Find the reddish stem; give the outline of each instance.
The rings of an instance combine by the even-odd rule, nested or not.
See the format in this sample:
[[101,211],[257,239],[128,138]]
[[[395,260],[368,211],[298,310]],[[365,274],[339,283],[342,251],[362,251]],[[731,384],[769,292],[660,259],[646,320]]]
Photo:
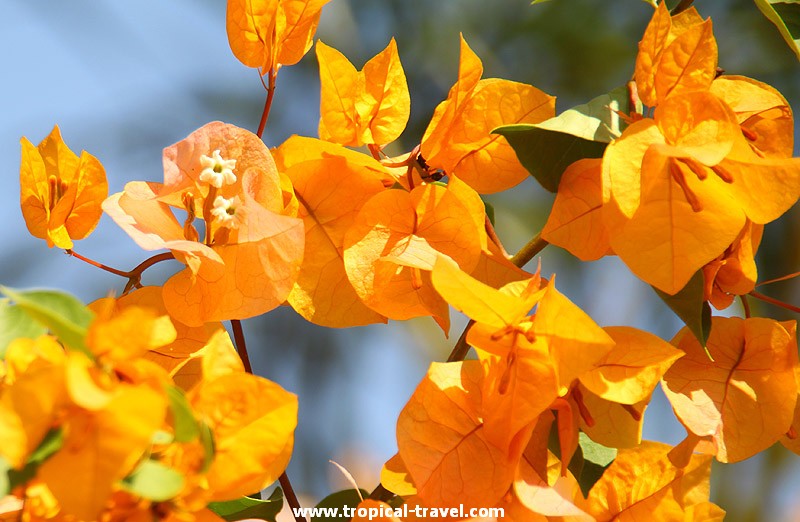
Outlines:
[[796,313],[800,313],[800,307],[793,305],[784,302],[757,292],[754,290],[748,294],[756,298],[769,303],[783,308]]
[[751,316],[751,310],[746,295],[739,295],[744,310],[745,318],[750,318]]
[[122,271],[105,265],[77,253],[70,249],[65,252],[71,256],[75,257],[91,265],[117,275],[129,279],[123,291],[123,295],[127,294],[133,287],[137,287],[141,285],[140,281],[143,273],[146,269],[162,261],[174,259],[174,254],[170,252],[155,255],[147,259],[129,271]]
[[231,322],[237,352],[242,362],[246,372],[252,374],[252,369],[247,350],[244,334],[240,320],[236,319],[232,319]]
[[294,515],[296,522],[308,522],[305,518],[299,514],[300,504],[286,472],[284,472],[279,478],[279,482],[284,492],[284,496],[291,507],[294,513],[299,513]]
[[256,133],[259,138],[262,138],[263,134],[269,115],[274,95],[277,73],[276,69],[272,68],[269,72],[267,91],[267,96],[259,125]]
[[800,272],[795,272],[795,273],[772,279],[755,284],[756,287],[774,283],[783,281],[791,279],[800,276]]
[[98,262],[79,254],[71,249],[68,249],[64,251],[66,254],[76,258],[96,267],[116,275],[127,278],[130,277],[130,272],[122,271],[108,266]]

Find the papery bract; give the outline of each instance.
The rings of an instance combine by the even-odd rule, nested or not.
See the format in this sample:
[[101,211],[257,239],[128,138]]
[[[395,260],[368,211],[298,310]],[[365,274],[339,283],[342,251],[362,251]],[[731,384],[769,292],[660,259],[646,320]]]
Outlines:
[[316,31],[322,8],[329,0],[228,0],[226,25],[229,43],[234,54],[244,65],[261,69],[261,75],[267,74],[272,68],[277,69],[281,65],[292,65],[298,62],[311,47],[313,36]]
[[[694,455],[684,469],[677,468],[666,458],[670,447],[660,443],[645,441],[639,447],[620,451],[614,461],[591,490],[588,499],[588,512],[599,520],[633,519],[651,519],[656,512],[662,520],[684,520],[683,514],[695,505],[708,503],[709,495],[710,456]],[[716,512],[722,511],[714,505]]]
[[344,259],[348,277],[360,298],[372,309],[392,319],[406,319],[430,314],[446,333],[449,329],[449,311],[446,303],[432,287],[429,277],[438,256],[445,254],[466,270],[476,267],[482,251],[483,214],[476,216],[477,210],[461,191],[431,184],[417,187],[410,192],[391,190],[378,193],[364,204],[344,238]]
[[[304,234],[302,221],[285,213],[284,196],[279,175],[268,149],[258,137],[246,130],[219,122],[211,122],[164,151],[165,183],[129,182],[124,192],[113,195],[103,204],[104,210],[144,249],[168,248],[188,267],[172,277],[164,286],[164,303],[171,316],[189,326],[200,326],[205,322],[252,317],[273,309],[285,300],[297,277],[303,255]],[[205,177],[212,167],[204,166],[213,157],[235,162],[232,182],[216,186]],[[201,243],[193,223],[196,216],[204,219],[205,237]],[[189,217],[183,226],[177,221],[171,207],[187,211]],[[213,210],[220,197],[233,205],[220,215]],[[213,167],[223,170],[222,164]]]
[[316,45],[316,52],[319,63],[321,83],[321,117],[319,127],[320,139],[348,146],[360,146],[364,144],[386,145],[397,139],[404,129],[410,113],[410,97],[405,75],[400,62],[395,41],[393,38],[386,49],[367,62],[362,71],[357,71],[343,54],[319,41]]
[[715,317],[712,321],[712,330],[707,344],[708,350],[715,360],[711,361],[697,340],[684,328],[671,342],[686,353],[664,375],[663,388],[678,417],[691,433],[699,437],[711,437],[716,447],[716,458],[722,462],[735,462],[749,457],[777,442],[789,429],[792,422],[797,394],[795,371],[798,365],[796,326],[793,321],[782,323],[763,318],[744,319]]
[[532,86],[501,79],[480,79],[484,70],[480,60],[470,48],[462,36],[458,80],[451,89],[446,100],[437,107],[421,142],[421,151],[428,165],[458,176],[480,193],[493,193],[512,187],[527,178],[528,172],[519,162],[515,153],[504,137],[490,133],[496,127],[515,123],[538,123],[555,115],[555,99]]
[[[385,183],[391,179],[381,168],[379,163],[363,155],[341,148],[327,147],[325,142],[304,138],[292,138],[276,151],[288,177],[292,181],[299,206],[298,215],[304,222],[306,251],[314,253],[304,258],[297,281],[288,297],[288,301],[296,311],[311,322],[329,327],[347,327],[387,321],[384,316],[368,307],[361,299],[347,277],[344,260],[344,240],[358,213],[368,200],[385,189]],[[299,157],[292,152],[293,142],[304,144],[303,155]],[[318,157],[311,157],[314,146],[319,153]]]
[[51,133],[36,147],[25,138],[21,138],[22,154],[20,173],[21,194],[20,199],[23,216],[29,231],[33,236],[47,240],[49,247],[72,249],[73,240],[86,238],[95,228],[102,213],[100,205],[107,195],[108,189],[104,167],[95,157],[83,150],[79,158],[67,146],[62,139],[59,128],[55,126]]
[[415,484],[420,498],[429,506],[491,506],[498,502],[508,489],[513,479],[514,465],[505,452],[487,440],[480,417],[482,371],[479,362],[468,361],[459,363],[432,364],[426,377],[420,384],[398,417],[397,434],[399,453]]

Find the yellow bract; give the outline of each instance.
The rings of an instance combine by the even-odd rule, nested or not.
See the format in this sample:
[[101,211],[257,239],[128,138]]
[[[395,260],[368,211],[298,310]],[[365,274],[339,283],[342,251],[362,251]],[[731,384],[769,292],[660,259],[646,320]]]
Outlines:
[[555,115],[555,99],[532,86],[501,79],[481,79],[483,68],[481,62],[462,37],[458,79],[448,94],[448,98],[437,107],[421,142],[421,151],[428,165],[456,175],[480,193],[493,193],[512,187],[527,178],[528,172],[519,162],[513,149],[502,136],[490,132],[496,127],[515,123],[538,123]]
[[672,19],[665,2],[661,1],[639,44],[639,51],[636,62],[635,77],[639,96],[644,104],[653,107],[664,101],[669,95],[708,89],[716,75],[717,55],[717,46],[712,31],[712,25],[710,19],[704,22],[693,8]]
[[677,415],[690,433],[698,437],[707,438],[713,443],[717,459],[723,462],[734,462],[748,458],[776,442],[788,431],[793,420],[797,391],[795,376],[798,365],[795,321],[780,323],[770,319],[758,318],[743,319],[715,317],[707,344],[708,350],[715,360],[711,361],[693,335],[684,328],[671,342],[687,354],[678,360],[664,376],[663,388]]
[[37,146],[22,137],[22,156],[20,174],[22,212],[29,231],[33,236],[47,240],[48,247],[71,249],[74,240],[86,238],[95,228],[102,213],[100,205],[107,195],[108,189],[104,168],[95,157],[83,150],[79,158],[67,146],[62,139],[59,128],[55,126],[52,133]]
[[364,204],[344,237],[344,262],[348,277],[358,295],[371,309],[392,319],[406,319],[430,314],[446,333],[449,329],[449,312],[447,304],[434,289],[430,282],[430,273],[440,255],[448,256],[468,272],[476,266],[482,251],[479,239],[483,233],[483,208],[477,216],[478,211],[468,195],[471,190],[463,186],[455,189],[432,184],[417,187],[410,192],[391,190],[378,193]]
[[405,75],[400,62],[395,41],[393,38],[386,49],[367,62],[362,71],[357,71],[342,53],[320,41],[316,45],[316,52],[319,63],[321,84],[321,114],[319,133],[321,139],[349,146],[360,146],[366,144],[386,145],[397,139],[404,129],[410,113],[410,98]]
[[227,6],[227,29],[229,44],[234,54],[244,65],[261,69],[261,75],[267,74],[271,69],[277,70],[280,65],[291,65],[297,63],[311,47],[313,36],[316,31],[322,7],[331,0],[229,0]]

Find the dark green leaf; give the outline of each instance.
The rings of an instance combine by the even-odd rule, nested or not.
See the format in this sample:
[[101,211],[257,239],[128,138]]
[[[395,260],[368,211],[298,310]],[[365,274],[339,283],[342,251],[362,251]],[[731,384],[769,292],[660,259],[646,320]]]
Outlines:
[[603,473],[613,461],[616,457],[617,453],[616,449],[603,446],[591,440],[585,433],[581,432],[579,435],[579,445],[583,458],[583,465],[579,474],[574,475],[578,478],[579,485],[584,496],[587,496],[590,490],[593,486],[601,477]]
[[11,489],[11,481],[9,475],[12,470],[9,462],[0,454],[0,499],[10,494]]
[[170,386],[166,388],[170,404],[170,408],[173,418],[175,440],[178,442],[189,442],[196,439],[200,434],[200,427],[185,396],[184,392],[179,388],[175,386]]
[[627,87],[623,86],[596,98],[587,103],[568,110],[555,117],[537,124],[517,124],[500,127],[492,131],[506,137],[521,162],[543,187],[552,192],[556,192],[563,172],[571,164],[580,159],[601,157],[608,143],[619,136],[625,125],[617,112],[628,113],[630,109]]
[[42,325],[35,321],[18,305],[13,305],[7,298],[0,300],[0,361],[4,358],[6,350],[11,341],[18,338],[35,338],[43,334],[47,331]]
[[143,498],[158,502],[166,501],[175,497],[182,491],[184,483],[183,475],[177,471],[159,462],[147,459],[142,461],[131,474],[124,478],[122,482],[124,488],[128,491]]
[[2,486],[5,484],[9,491],[17,487],[25,484],[34,478],[40,465],[48,458],[60,449],[63,444],[63,435],[60,429],[51,429],[45,436],[40,444],[31,454],[26,464],[21,470],[12,469],[5,459],[0,458],[0,497],[4,495]]
[[[355,509],[361,501],[358,491],[354,489],[350,489],[334,493],[324,498],[316,507],[329,510],[326,516],[311,517],[311,522],[341,522],[343,513],[343,507],[347,506]],[[368,498],[369,493],[363,489],[360,490],[362,498]]]
[[489,203],[485,201],[484,202],[485,212],[487,217],[488,217],[490,222],[494,227],[495,223],[495,210],[493,206]]
[[215,442],[213,432],[206,422],[202,421],[199,424],[199,436],[204,449],[204,458],[203,465],[200,472],[206,472],[210,467],[213,462],[216,450]]
[[766,17],[771,22],[777,27],[781,35],[794,53],[800,60],[800,2],[794,1],[758,0],[754,0],[756,5]]
[[582,431],[579,435],[579,444],[583,452],[584,459],[604,467],[609,465],[617,457],[617,449],[607,447],[595,442],[584,433]]
[[[654,287],[655,291],[658,295],[689,328],[704,348],[711,330],[711,308],[704,300],[704,279],[702,271],[698,271],[689,281],[686,286],[674,295],[667,294]],[[706,353],[712,361],[713,359],[706,348]]]
[[283,506],[283,493],[281,488],[276,488],[267,500],[256,499],[251,497],[243,497],[239,499],[223,502],[215,502],[209,503],[208,508],[216,514],[227,521],[236,521],[251,518],[261,519],[274,522],[278,513],[280,512]]
[[74,297],[62,292],[47,290],[40,290],[22,291],[0,286],[0,290],[9,297],[34,320],[48,329],[70,348],[81,351],[93,358],[85,343],[85,339],[87,328],[93,317],[93,313]]

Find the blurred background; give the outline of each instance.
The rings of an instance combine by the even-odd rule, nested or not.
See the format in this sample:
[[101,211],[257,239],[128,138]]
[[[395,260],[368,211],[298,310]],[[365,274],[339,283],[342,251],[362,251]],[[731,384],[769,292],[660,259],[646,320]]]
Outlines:
[[[133,180],[162,181],[161,150],[212,119],[256,130],[265,95],[256,71],[242,66],[230,52],[225,34],[225,0],[106,2],[94,0],[1,0],[0,8],[3,79],[0,83],[0,157],[5,157],[7,189],[0,192],[0,217],[5,245],[0,251],[0,284],[16,287],[46,286],[70,291],[86,302],[121,289],[125,282],[71,258],[28,235],[19,208],[19,138],[24,135],[37,144],[58,123],[66,142],[77,154],[83,148],[99,158],[107,170],[111,193]],[[411,90],[412,112],[406,133],[390,152],[405,152],[419,142],[435,106],[444,99],[456,77],[460,31],[483,61],[486,77],[500,77],[532,84],[558,97],[558,112],[624,84],[631,76],[638,42],[653,8],[638,0],[559,0],[531,7],[529,0],[333,0],[324,10],[317,37],[343,52],[359,68],[395,36]],[[300,395],[300,421],[289,476],[308,504],[348,485],[328,459],[346,466],[365,490],[376,486],[380,467],[396,450],[394,430],[397,415],[432,361],[444,361],[466,320],[455,317],[449,341],[429,318],[340,331],[311,326],[287,307],[244,322],[254,370]],[[602,325],[632,324],[670,340],[681,324],[647,286],[635,279],[615,257],[584,264],[554,246],[542,252],[543,274],[558,273],[559,288]],[[703,16],[712,16],[720,52],[720,64],[728,73],[752,76],[779,88],[796,111],[800,108],[800,65],[783,41],[750,0],[697,0],[695,4]],[[712,499],[728,510],[730,521],[800,521],[800,458],[778,446],[737,465],[714,465]],[[319,83],[313,49],[300,64],[280,70],[276,98],[264,140],[274,147],[293,134],[317,136]],[[509,192],[485,198],[495,206],[498,232],[510,252],[516,251],[544,225],[553,197],[530,180]],[[768,228],[758,255],[761,281],[800,270],[800,213],[796,208]],[[105,216],[93,236],[75,246],[78,252],[120,269],[129,269],[148,256]],[[659,389],[645,416],[644,438],[676,444],[685,434]],[[792,281],[765,287],[764,292],[797,305],[800,286]],[[145,283],[159,284],[180,266],[164,262],[146,273]],[[751,301],[754,311],[782,319],[795,319],[782,310]],[[723,313],[741,315],[738,303]]]

